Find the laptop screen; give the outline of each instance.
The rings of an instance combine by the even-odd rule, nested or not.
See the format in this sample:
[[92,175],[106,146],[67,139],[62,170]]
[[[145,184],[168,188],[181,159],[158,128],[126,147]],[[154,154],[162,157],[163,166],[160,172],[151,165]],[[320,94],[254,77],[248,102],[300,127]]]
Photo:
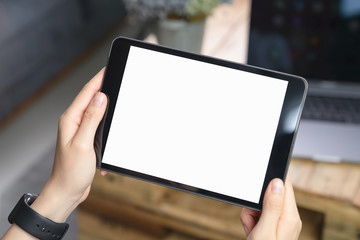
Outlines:
[[310,1],[302,0],[252,0],[251,21],[248,57],[248,64],[299,75],[311,80],[343,81],[350,82],[360,82],[360,0],[314,0]]

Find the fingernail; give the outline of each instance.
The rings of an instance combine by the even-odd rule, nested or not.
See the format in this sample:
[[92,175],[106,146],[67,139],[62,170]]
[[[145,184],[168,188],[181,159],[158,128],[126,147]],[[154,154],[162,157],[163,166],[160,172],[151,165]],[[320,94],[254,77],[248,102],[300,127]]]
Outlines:
[[92,104],[99,107],[100,106],[102,105],[104,98],[103,94],[102,94],[99,92],[98,92],[93,99]]
[[274,193],[281,194],[283,191],[283,184],[282,180],[278,179],[274,179],[276,180],[273,180],[271,187],[271,192]]

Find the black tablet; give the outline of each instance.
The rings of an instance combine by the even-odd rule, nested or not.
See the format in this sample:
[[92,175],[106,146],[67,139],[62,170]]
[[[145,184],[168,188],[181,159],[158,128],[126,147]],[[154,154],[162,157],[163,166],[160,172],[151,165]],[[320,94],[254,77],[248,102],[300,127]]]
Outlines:
[[261,209],[264,193],[269,182],[274,178],[285,179],[293,145],[307,89],[307,82],[302,78],[295,76],[181,51],[126,38],[116,38],[112,45],[101,91],[108,96],[108,108],[102,123],[98,129],[95,142],[98,163],[98,167],[128,176],[253,209]]

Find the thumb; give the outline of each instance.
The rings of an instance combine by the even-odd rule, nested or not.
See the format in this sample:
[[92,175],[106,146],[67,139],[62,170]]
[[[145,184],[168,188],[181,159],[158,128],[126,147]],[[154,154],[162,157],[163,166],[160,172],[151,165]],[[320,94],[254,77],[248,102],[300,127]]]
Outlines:
[[284,197],[284,182],[280,179],[276,178],[271,181],[266,191],[263,204],[263,209],[259,221],[254,230],[259,229],[258,231],[264,233],[268,236],[268,239],[272,239],[270,236],[276,237],[277,228],[280,217],[282,213]]
[[93,144],[95,134],[98,126],[104,114],[106,107],[106,103],[107,99],[104,93],[99,92],[97,93],[96,93],[91,102],[86,109],[83,115],[82,120],[76,135],[74,139],[74,141],[78,141],[83,144],[81,145],[88,146],[92,146]]

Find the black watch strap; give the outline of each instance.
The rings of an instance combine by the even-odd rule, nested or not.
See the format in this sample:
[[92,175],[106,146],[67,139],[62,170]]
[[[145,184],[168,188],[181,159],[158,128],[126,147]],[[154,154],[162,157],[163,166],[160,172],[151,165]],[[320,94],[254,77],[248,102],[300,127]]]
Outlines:
[[42,240],[47,240],[60,239],[64,236],[68,229],[69,225],[66,223],[57,223],[49,219],[42,216],[29,206],[37,199],[37,195],[32,194],[28,193],[23,195],[8,217],[8,221],[12,224],[14,223],[27,232],[33,236]]

